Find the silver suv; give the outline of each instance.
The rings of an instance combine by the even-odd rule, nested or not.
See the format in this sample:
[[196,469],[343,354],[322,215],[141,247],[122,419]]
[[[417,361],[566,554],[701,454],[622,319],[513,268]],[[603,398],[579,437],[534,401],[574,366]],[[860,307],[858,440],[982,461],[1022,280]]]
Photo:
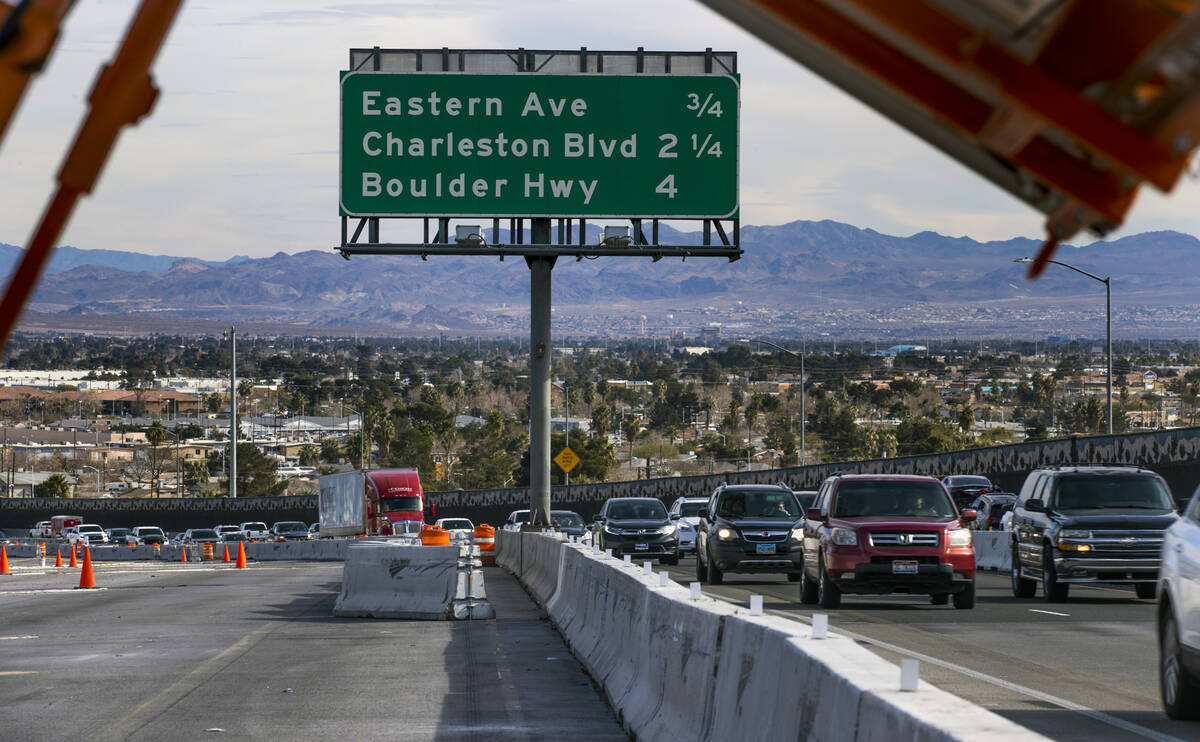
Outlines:
[[1163,547],[1157,625],[1160,650],[1160,681],[1162,700],[1167,715],[1174,719],[1200,719],[1200,495],[1199,487],[1180,519],[1166,531]]

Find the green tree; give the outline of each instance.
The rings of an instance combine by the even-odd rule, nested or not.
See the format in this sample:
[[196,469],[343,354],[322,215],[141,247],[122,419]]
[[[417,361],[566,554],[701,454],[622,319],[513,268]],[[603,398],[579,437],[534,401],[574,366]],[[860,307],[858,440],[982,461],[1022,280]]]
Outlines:
[[321,449],[317,446],[313,444],[306,444],[301,447],[299,451],[299,463],[301,466],[314,467],[320,464],[321,456]]
[[957,421],[959,429],[964,433],[969,433],[975,421],[974,416],[974,410],[969,401],[964,401],[959,409]]
[[287,483],[278,479],[278,461],[266,455],[253,443],[237,443],[237,487],[238,497],[268,497],[282,495],[287,489]]
[[159,420],[155,420],[152,425],[147,428],[145,432],[148,447],[145,453],[149,480],[156,497],[161,495],[161,486],[159,478],[169,465],[171,455],[170,451],[162,447],[169,435]]
[[184,472],[184,484],[188,487],[194,487],[200,485],[207,485],[210,476],[209,465],[207,461],[191,461],[186,464]]
[[591,429],[594,434],[604,436],[610,431],[612,422],[612,410],[605,404],[601,404],[594,409],[591,416]]
[[71,496],[71,486],[66,477],[62,474],[56,473],[34,487],[34,496],[41,498],[66,498]]
[[384,466],[388,463],[391,444],[395,436],[395,429],[394,424],[390,418],[383,417],[376,421],[374,428],[374,438],[379,450],[379,466]]
[[217,393],[209,393],[204,396],[204,405],[206,410],[211,413],[216,413],[220,411],[223,405],[223,399],[221,395]]
[[337,439],[332,437],[328,437],[321,440],[320,447],[320,459],[329,464],[336,464],[342,456],[342,451]]

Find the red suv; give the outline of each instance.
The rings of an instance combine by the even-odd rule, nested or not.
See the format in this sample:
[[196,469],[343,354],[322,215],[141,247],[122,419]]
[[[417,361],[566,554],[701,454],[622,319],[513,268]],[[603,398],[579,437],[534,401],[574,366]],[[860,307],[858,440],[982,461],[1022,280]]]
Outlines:
[[975,511],[967,509],[960,513],[943,485],[933,477],[901,475],[836,475],[823,482],[812,507],[807,510],[804,526],[801,602],[828,608],[838,608],[842,594],[885,594],[892,593],[929,594],[934,605],[946,605],[952,597],[955,608],[973,609],[975,601],[975,553],[967,524],[976,519]]

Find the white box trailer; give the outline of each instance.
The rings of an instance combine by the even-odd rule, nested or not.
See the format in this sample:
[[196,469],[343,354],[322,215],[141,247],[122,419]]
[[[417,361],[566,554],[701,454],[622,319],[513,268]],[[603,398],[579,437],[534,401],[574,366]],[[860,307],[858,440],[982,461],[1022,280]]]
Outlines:
[[364,489],[364,474],[361,470],[322,476],[318,480],[319,492],[319,525],[321,537],[353,536],[368,533]]

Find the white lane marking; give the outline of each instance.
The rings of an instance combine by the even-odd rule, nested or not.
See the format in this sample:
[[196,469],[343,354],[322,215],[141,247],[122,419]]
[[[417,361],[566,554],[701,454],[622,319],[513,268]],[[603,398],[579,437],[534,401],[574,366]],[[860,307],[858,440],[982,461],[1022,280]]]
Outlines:
[[16,636],[0,636],[0,641],[11,640],[27,640],[36,639],[40,637],[37,635],[20,635]]
[[1070,614],[1045,610],[1035,609],[1027,609],[1031,612],[1050,615],[1064,617],[1069,617]]
[[[990,684],[1046,702],[1088,717],[1094,720],[1158,742],[1183,742],[1183,740],[1133,723],[1074,702],[973,670],[969,668],[840,628],[830,630],[830,634],[843,636],[947,669]],[[801,623],[812,624],[808,617],[771,609],[770,613]],[[705,592],[710,597],[740,606],[740,601]]]
[[106,590],[109,588],[103,587],[85,589],[71,588],[53,588],[29,590],[10,590],[0,591],[0,598],[12,595],[28,595],[51,594],[74,594],[83,595]]

